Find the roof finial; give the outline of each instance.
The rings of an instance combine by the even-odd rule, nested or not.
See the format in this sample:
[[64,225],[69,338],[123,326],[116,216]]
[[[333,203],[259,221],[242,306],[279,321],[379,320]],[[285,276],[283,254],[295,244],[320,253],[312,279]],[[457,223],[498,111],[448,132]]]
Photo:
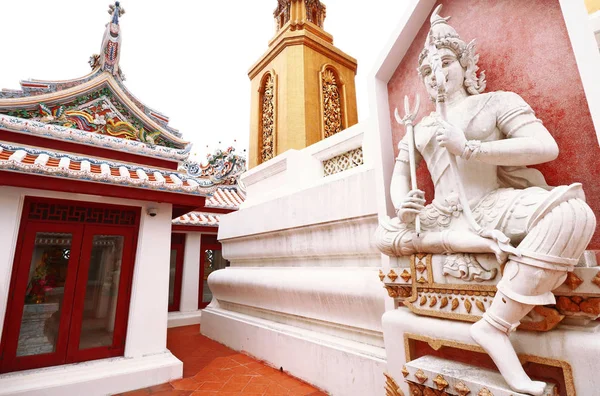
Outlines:
[[90,64],[94,70],[98,68],[103,71],[107,71],[113,75],[124,80],[124,78],[119,66],[121,35],[119,23],[119,17],[123,15],[125,11],[121,6],[119,1],[116,1],[114,5],[109,5],[109,9],[108,12],[112,17],[111,21],[106,25],[106,29],[102,43],[100,55],[93,55],[90,59]]
[[114,5],[109,5],[109,8],[108,13],[113,16],[112,23],[118,25],[119,20],[117,19],[125,13],[125,9],[120,6],[120,2],[116,1]]

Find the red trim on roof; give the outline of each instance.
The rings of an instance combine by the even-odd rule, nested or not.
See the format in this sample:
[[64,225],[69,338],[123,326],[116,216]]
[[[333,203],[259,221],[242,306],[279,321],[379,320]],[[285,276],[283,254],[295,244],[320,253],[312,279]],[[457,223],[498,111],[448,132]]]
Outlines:
[[144,165],[151,167],[164,168],[177,171],[178,162],[156,158],[137,155],[127,152],[91,146],[83,144],[52,139],[4,130],[0,128],[0,140],[37,147],[41,147],[53,150],[75,153],[89,156],[109,159],[126,162]]
[[131,199],[146,201],[170,203],[185,206],[191,206],[197,208],[203,207],[205,202],[205,197],[161,191],[113,185],[61,178],[56,178],[43,175],[37,175],[27,174],[5,171],[0,171],[0,185],[75,193]]
[[195,232],[210,233],[216,235],[218,232],[218,226],[204,226],[184,225],[173,225],[172,227],[172,231],[189,232]]

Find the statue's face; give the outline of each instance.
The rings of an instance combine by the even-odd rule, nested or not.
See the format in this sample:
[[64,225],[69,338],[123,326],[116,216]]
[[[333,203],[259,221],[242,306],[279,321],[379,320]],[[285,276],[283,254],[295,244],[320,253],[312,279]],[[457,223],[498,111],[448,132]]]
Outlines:
[[[452,50],[445,48],[441,48],[439,51],[442,63],[442,69],[446,79],[445,86],[447,95],[450,95],[459,90],[464,89],[465,70],[460,64],[455,54]],[[429,59],[425,58],[420,67],[420,72],[429,95],[434,98],[437,96],[437,82],[431,67],[429,63]]]

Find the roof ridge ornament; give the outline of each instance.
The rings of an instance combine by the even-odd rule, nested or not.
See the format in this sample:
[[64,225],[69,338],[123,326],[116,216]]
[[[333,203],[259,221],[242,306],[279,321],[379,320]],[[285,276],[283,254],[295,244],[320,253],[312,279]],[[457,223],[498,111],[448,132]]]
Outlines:
[[121,6],[119,1],[117,1],[109,6],[108,12],[112,17],[111,21],[107,24],[101,47],[101,53],[92,55],[90,58],[89,63],[93,70],[107,71],[121,80],[125,80],[124,76],[119,66],[121,39],[121,35],[119,22],[119,18],[125,13],[125,9]]

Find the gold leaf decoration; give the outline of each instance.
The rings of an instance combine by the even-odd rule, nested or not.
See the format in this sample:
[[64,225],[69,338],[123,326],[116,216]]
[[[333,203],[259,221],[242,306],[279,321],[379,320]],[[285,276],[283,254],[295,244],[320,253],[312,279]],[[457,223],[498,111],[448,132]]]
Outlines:
[[400,277],[406,282],[410,281],[411,277],[411,275],[406,269],[401,273]]
[[442,375],[438,374],[433,381],[439,391],[441,391],[443,390],[449,385]]
[[422,306],[427,302],[427,298],[426,296],[422,296],[420,300],[420,306]]
[[323,117],[324,133],[325,138],[332,136],[343,129],[342,118],[342,111],[340,94],[340,90],[337,84],[334,72],[330,69],[326,69],[323,73],[322,78]]
[[442,297],[441,301],[440,308],[445,308],[448,304],[448,298],[444,296],[445,297]]
[[475,303],[477,307],[480,311],[485,312],[486,310],[485,306],[484,306],[483,302],[477,299],[475,302]]
[[421,262],[419,262],[416,266],[416,268],[419,273],[423,273],[425,271],[426,267],[426,265]]
[[428,379],[427,375],[420,369],[418,369],[414,375],[417,380],[422,384]]
[[383,273],[381,269],[379,271],[379,275],[380,281],[383,281],[384,277],[385,279],[385,274]]
[[274,157],[274,130],[275,126],[274,119],[275,108],[274,103],[274,77],[269,73],[266,77],[262,91],[261,116],[261,134],[262,138],[261,145],[261,162],[266,162]]
[[457,298],[455,298],[452,301],[452,303],[451,307],[452,311],[453,311],[457,309],[459,305],[459,302]]
[[493,396],[493,393],[488,389],[484,387],[479,391],[477,396]]
[[398,276],[394,270],[392,268],[387,275],[389,279],[393,282],[398,278]]
[[386,396],[404,396],[404,394],[401,390],[399,386],[392,376],[387,373],[384,373],[386,380],[385,386]]
[[427,282],[425,278],[422,276],[416,281],[419,283],[425,283]]
[[398,293],[397,289],[393,286],[384,285],[384,287],[387,291],[388,292],[388,296],[394,298],[398,297]]
[[437,303],[437,298],[434,296],[433,296],[430,301],[429,306],[430,308],[435,306]]
[[568,272],[567,277],[564,283],[565,284],[572,290],[574,290],[578,288],[583,282],[583,280],[577,276],[574,272]]
[[463,383],[465,382],[459,381],[454,387],[455,390],[459,396],[465,396],[469,394],[470,393],[470,389]]
[[469,313],[470,313],[472,308],[472,304],[471,303],[467,298],[464,303],[464,306],[468,314]]
[[423,392],[423,396],[438,396],[438,395],[433,389],[428,387],[424,387]]
[[592,280],[591,282],[595,284],[596,286],[600,287],[600,270]]
[[405,366],[404,365],[401,371],[405,379],[409,374],[409,372]]

